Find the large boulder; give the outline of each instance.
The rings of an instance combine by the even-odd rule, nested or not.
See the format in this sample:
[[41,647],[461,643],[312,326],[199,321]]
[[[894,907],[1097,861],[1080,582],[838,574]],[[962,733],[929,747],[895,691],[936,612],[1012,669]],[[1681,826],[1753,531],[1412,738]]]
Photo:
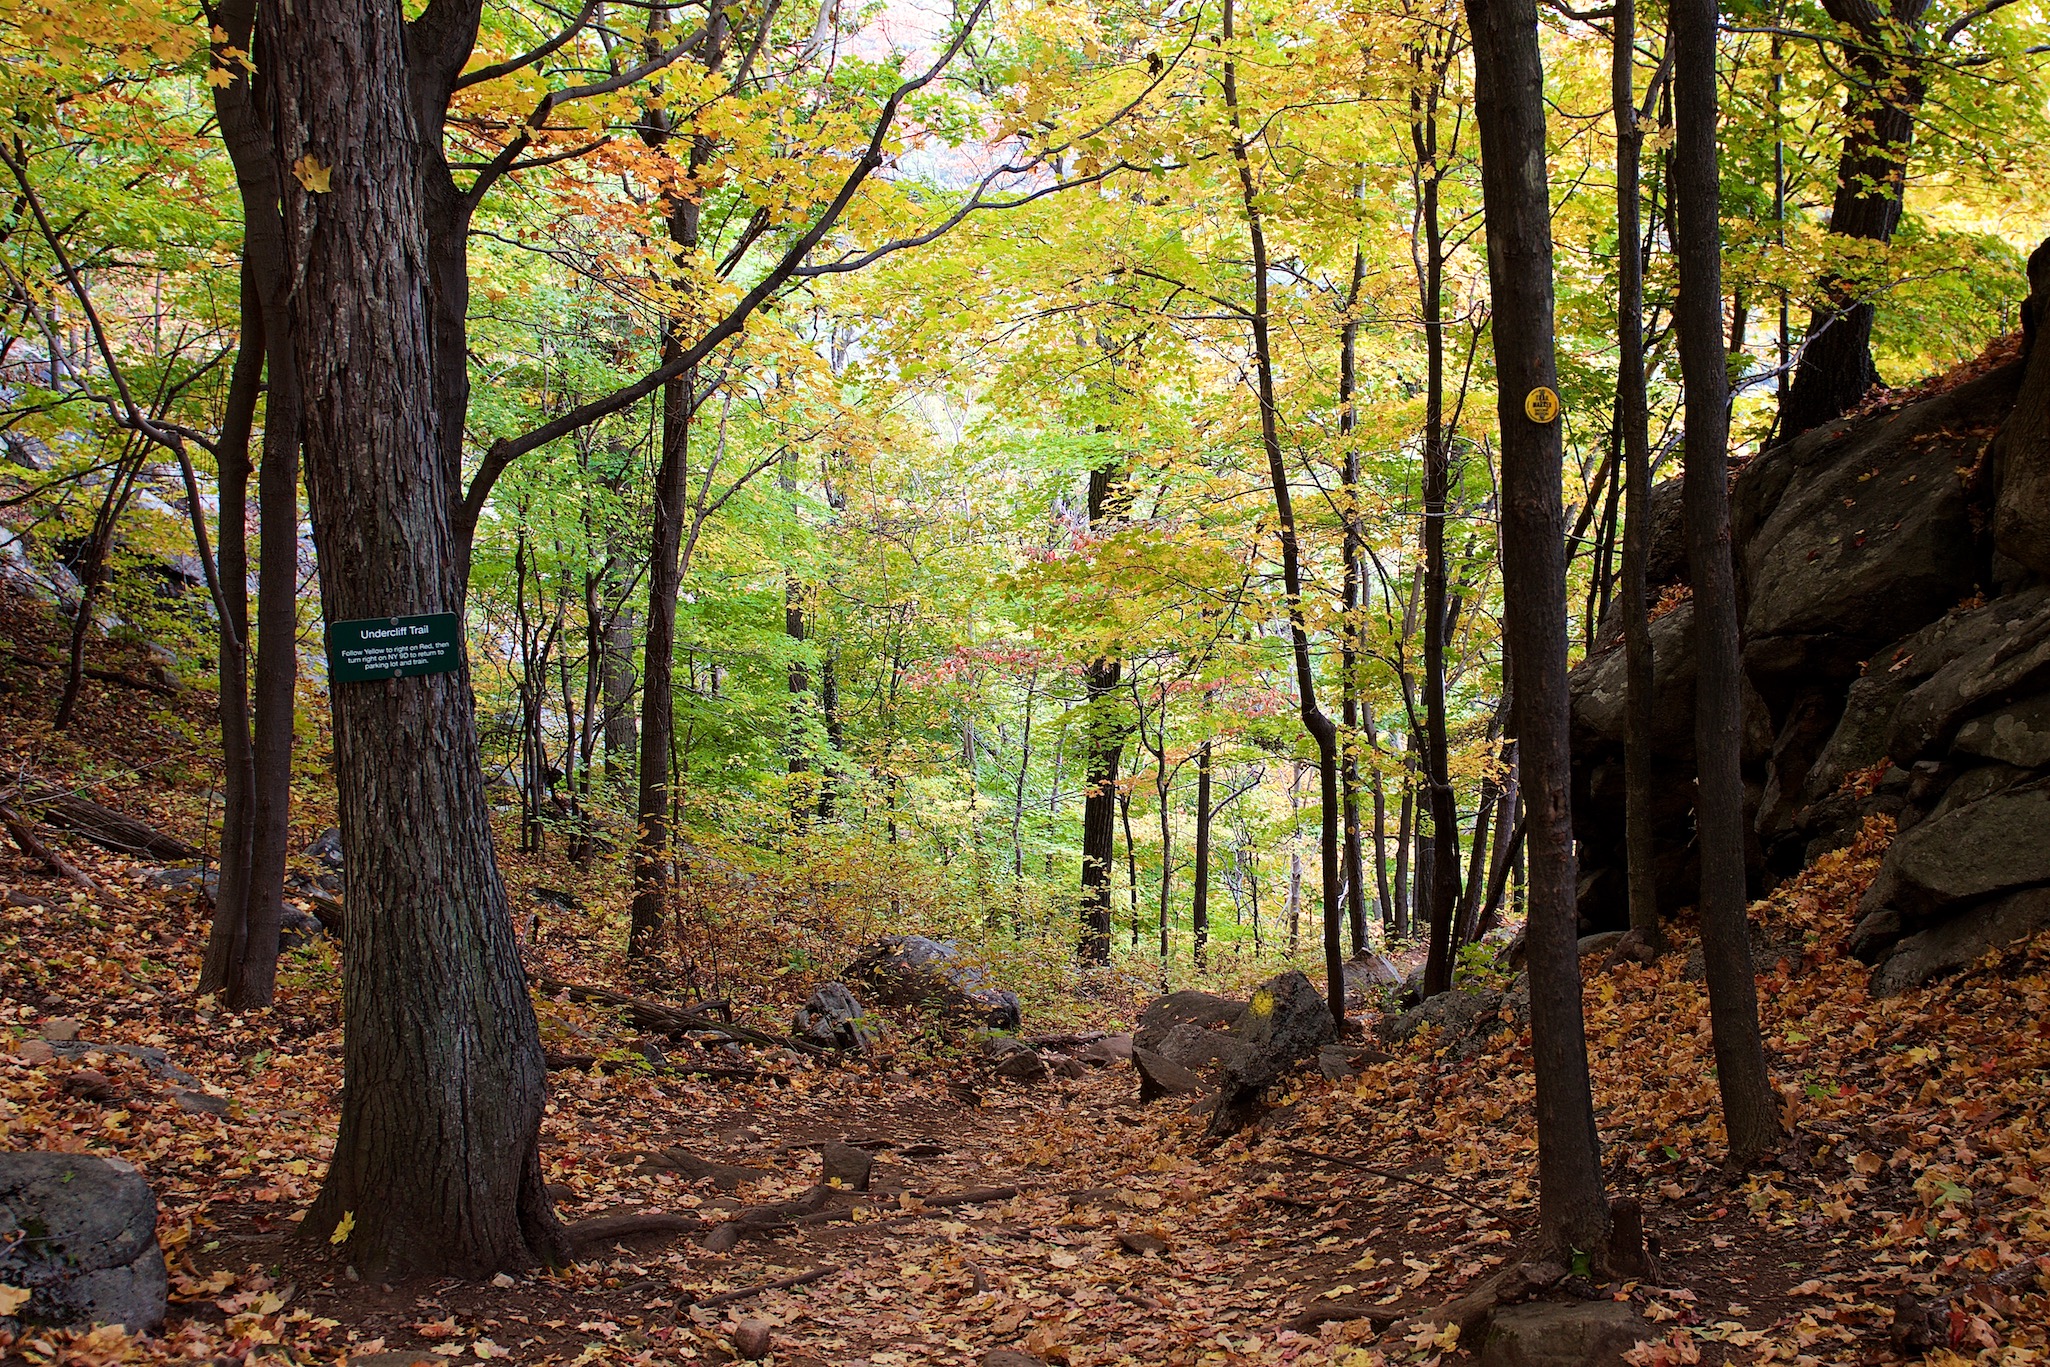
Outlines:
[[2020,368],[2007,365],[1931,398],[1846,424],[1826,424],[1756,458],[1739,476],[1732,492],[1733,536],[1748,603],[1743,625],[1746,670],[1768,698],[1777,699],[1785,687],[1820,675],[1848,681],[1875,650],[1912,628],[1933,620],[1976,591],[1986,576],[1987,554],[1974,526],[1970,496],[1960,472],[1974,466],[1984,441],[2014,404]]
[[[1651,622],[1650,628],[1654,662],[1653,677],[1652,738],[1654,755],[1693,759],[1693,693],[1698,664],[1695,651],[1694,604],[1688,600]],[[1621,748],[1625,740],[1626,652],[1618,639],[1608,648],[1590,653],[1574,670],[1569,679],[1576,750],[1598,745]]]
[[1156,998],[1144,1008],[1132,1038],[1133,1047],[1157,1051],[1165,1038],[1179,1025],[1208,1030],[1230,1026],[1238,1020],[1246,1008],[1246,1002],[1203,991],[1183,990]]
[[[2006,748],[1995,735],[2015,736],[2012,722],[1998,729],[1975,720],[1956,725],[1958,711],[1937,706],[1938,695],[1955,700],[1961,680],[1975,670],[1953,668],[1961,662],[1987,663],[2008,641],[2028,635],[2031,624],[2050,612],[2050,588],[2027,591],[1957,609],[1874,653],[1861,676],[1849,683],[1834,731],[1802,775],[1778,774],[1775,779],[1798,789],[1789,811],[1761,813],[1761,835],[1793,853],[1783,872],[1824,851],[1849,843],[1867,815],[1881,814],[1913,821],[1912,803],[1925,814],[1956,769],[1916,774],[1927,719],[1944,710],[1943,727],[1956,727],[1959,740],[1951,748],[1965,751],[1967,764],[1974,746],[1995,750]],[[1911,696],[1919,696],[1917,722],[1907,728],[1906,754],[1896,761],[1897,725]],[[1853,782],[1866,774],[1878,777],[1861,785]]]
[[1953,755],[1968,755],[1990,761],[2026,768],[2050,767],[2050,693],[2043,693],[1973,719],[1960,727],[1951,748]]
[[1999,600],[1970,615],[1995,620],[1969,648],[1959,650],[1902,699],[1888,728],[1888,755],[1903,766],[1946,753],[1960,726],[1974,715],[2009,701],[2050,689],[2050,590],[2041,589]]
[[[1465,1058],[1479,1051],[1491,1036],[1504,1027],[1502,1012],[1507,997],[1499,990],[1486,988],[1448,990],[1428,998],[1412,1009],[1382,1020],[1377,1030],[1384,1042],[1392,1045],[1407,1042],[1428,1027],[1436,1029],[1438,1047],[1449,1049],[1454,1057]],[[1516,1017],[1517,1007],[1512,1003],[1511,1016]]]
[[792,1033],[799,1038],[824,1047],[866,1052],[879,1042],[880,1034],[853,992],[842,983],[829,982],[819,986],[795,1015]]
[[167,1307],[167,1268],[155,1236],[157,1205],[152,1191],[134,1167],[120,1160],[65,1153],[0,1153],[0,1284],[30,1292],[30,1299],[0,1324],[11,1332],[23,1324],[118,1324],[135,1333],[151,1331],[162,1323]]
[[1185,1022],[1177,1024],[1158,1040],[1151,1051],[1193,1072],[1217,1075],[1226,1067],[1246,1062],[1251,1056],[1251,1047],[1228,1031],[1207,1029]]
[[1394,988],[1401,986],[1403,976],[1399,968],[1384,955],[1361,952],[1346,959],[1342,968],[1348,1007],[1353,1009],[1380,1004]]
[[1951,784],[1934,812],[1895,839],[1860,907],[1867,916],[1889,909],[1898,913],[1904,933],[1934,923],[1963,908],[2009,892],[2050,882],[2050,780],[2001,765],[1971,771]]
[[1321,1047],[1338,1039],[1338,1027],[1327,1002],[1304,974],[1291,969],[1257,988],[1231,1032],[1242,1049],[1224,1063],[1212,1129],[1222,1132],[1235,1128],[1268,1089],[1296,1067],[1316,1058]]
[[992,986],[981,969],[963,959],[952,943],[917,935],[889,936],[870,946],[846,971],[846,976],[865,984],[884,1005],[930,1008],[946,1014],[974,1018],[995,1029],[1016,1030],[1021,1022],[1021,1006],[1015,994]]

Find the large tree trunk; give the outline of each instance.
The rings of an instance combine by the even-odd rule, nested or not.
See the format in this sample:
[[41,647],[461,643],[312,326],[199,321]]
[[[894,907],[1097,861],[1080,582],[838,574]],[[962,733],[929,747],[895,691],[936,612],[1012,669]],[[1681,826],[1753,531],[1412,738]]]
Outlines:
[[[1085,742],[1085,782],[1082,830],[1080,959],[1090,963],[1108,964],[1112,926],[1112,881],[1118,808],[1118,785],[1124,736],[1123,727],[1114,710],[1121,674],[1121,661],[1113,657],[1099,657],[1088,662],[1084,672],[1085,700],[1083,727]],[[1107,465],[1090,470],[1087,497],[1087,515],[1092,528],[1117,515],[1119,500],[1113,498],[1116,471]]]
[[247,920],[254,776],[249,706],[247,492],[252,467],[249,456],[254,415],[261,388],[263,364],[263,320],[253,273],[246,251],[241,271],[241,331],[216,458],[219,519],[217,565],[224,612],[218,631],[218,709],[223,751],[223,810],[218,881],[209,938],[198,987],[201,993],[223,993],[239,964]]
[[1394,868],[1394,922],[1396,936],[1408,940],[1413,930],[1410,871],[1415,829],[1414,787],[1411,781],[1411,752],[1406,752],[1401,795],[1399,803]]
[[[1926,92],[1919,56],[1899,49],[1912,41],[1932,0],[1823,0],[1826,11],[1853,34],[1843,53],[1851,74],[1844,109],[1845,136],[1840,154],[1829,228],[1833,237],[1889,244],[1900,220],[1904,179],[1916,114]],[[1813,312],[1799,364],[1777,422],[1777,441],[1787,441],[1854,408],[1880,380],[1870,352],[1875,310],[1866,286],[1833,275],[1821,282],[1825,303]]]
[[[1387,847],[1388,840],[1386,795],[1378,764],[1370,771],[1369,784],[1373,810],[1372,836],[1374,856],[1374,868],[1379,916],[1383,929],[1384,943],[1396,935],[1395,905],[1390,886]],[[1373,713],[1370,705],[1365,712],[1365,726],[1369,746],[1378,749]]]
[[1576,928],[1576,878],[1572,842],[1564,527],[1560,426],[1526,416],[1526,396],[1539,386],[1554,390],[1553,274],[1543,81],[1534,0],[1465,0],[1473,40],[1500,423],[1505,641],[1515,663],[1514,716],[1526,810],[1530,868],[1527,932],[1537,1119],[1540,1239],[1558,1256],[1587,1251],[1601,1264],[1608,1245],[1608,1216],[1586,1056]]
[[290,788],[296,705],[299,558],[300,462],[303,416],[287,307],[281,301],[265,331],[283,334],[269,348],[269,369],[277,378],[268,385],[259,485],[259,523],[257,633],[254,702],[253,775],[246,934],[240,971],[229,990],[229,1001],[246,1006],[268,1004],[273,999],[283,913],[284,880],[290,840]]
[[785,573],[785,633],[793,648],[786,675],[789,711],[786,729],[787,769],[793,776],[811,769],[810,717],[810,677],[802,650],[809,637],[805,584],[794,574]]
[[[216,111],[235,172],[244,213],[243,338],[231,386],[230,413],[223,430],[220,580],[238,642],[237,679],[246,680],[249,660],[246,543],[248,452],[259,373],[263,379],[264,421],[258,491],[258,600],[253,724],[238,681],[234,708],[224,685],[222,715],[225,755],[243,774],[240,827],[231,840],[225,824],[220,888],[200,985],[238,1010],[273,1000],[289,836],[291,756],[296,709],[299,477],[302,412],[289,261],[280,209],[278,165],[259,98],[270,99],[269,87],[255,87],[234,61],[219,63],[238,77],[214,93]],[[215,12],[223,35],[216,48],[250,50],[258,14],[254,0],[239,0]],[[223,652],[223,682],[228,682],[228,656]]]
[[[629,958],[645,958],[657,952],[666,922],[670,864],[671,759],[674,730],[673,692],[675,625],[681,577],[680,555],[689,473],[689,429],[696,376],[688,372],[663,386],[662,452],[655,483],[647,617],[643,649],[642,705],[636,812],[637,836],[633,860],[634,890],[629,929]],[[679,344],[673,333],[664,351],[671,354]]]
[[1345,620],[1340,629],[1342,678],[1341,716],[1344,741],[1341,774],[1343,837],[1342,871],[1346,890],[1346,911],[1353,955],[1366,955],[1368,947],[1359,793],[1358,750],[1361,741],[1359,683],[1360,646],[1364,636],[1362,559],[1364,547],[1360,509],[1360,461],[1357,446],[1351,439],[1356,428],[1357,350],[1358,322],[1351,312],[1359,303],[1365,280],[1365,254],[1356,248],[1340,341],[1339,433],[1344,446],[1342,512],[1344,530],[1342,588]]
[[[461,672],[336,686],[331,690],[338,797],[350,898],[343,957],[345,1052],[340,1132],[323,1190],[301,1225],[306,1236],[325,1240],[348,1225],[342,1246],[352,1265],[378,1276],[404,1271],[472,1276],[560,1260],[566,1251],[544,1187],[538,1138],[546,1076],[539,1035],[492,846],[467,675]],[[319,322],[296,338],[305,417],[305,467],[327,621],[461,609],[462,595],[434,394],[434,344],[416,124],[407,97],[402,7],[387,0],[332,0],[267,10],[256,67],[272,90],[279,164],[310,157],[332,172],[327,194],[283,187],[287,240],[301,245],[302,298],[319,302]]]
[[1643,138],[1636,112],[1634,86],[1635,0],[1617,0],[1613,41],[1612,96],[1617,132],[1618,255],[1618,371],[1616,411],[1623,447],[1626,500],[1620,588],[1614,610],[1621,613],[1625,646],[1625,836],[1630,926],[1655,948],[1661,944],[1652,837],[1651,706],[1654,682],[1646,581],[1651,529],[1651,504],[1648,411],[1642,337],[1643,263],[1639,217],[1640,156]]
[[[671,872],[670,835],[676,804],[673,789],[676,747],[673,693],[676,615],[684,564],[682,551],[689,499],[690,427],[700,402],[695,366],[668,380],[662,387],[661,455],[657,474],[651,533],[648,616],[643,646],[643,694],[636,808],[636,844],[633,858],[634,896],[630,913],[628,958],[643,958],[656,953],[666,921]],[[668,228],[680,260],[686,263],[699,251],[702,202],[683,197],[670,205]],[[703,61],[709,72],[724,62],[727,28],[723,11],[712,15]],[[687,305],[668,322],[662,348],[665,365],[679,358],[691,313]],[[686,166],[693,177],[713,153],[710,139],[700,136],[693,139]],[[660,124],[667,138],[667,115]],[[665,22],[659,13],[651,25]]]
[[1783,1140],[1778,1103],[1762,1045],[1748,926],[1741,751],[1743,680],[1727,489],[1728,380],[1722,330],[1716,68],[1717,0],[1676,0],[1671,9],[1675,56],[1674,243],[1680,283],[1676,320],[1685,397],[1684,497],[1698,664],[1695,694],[1696,826],[1701,872],[1699,907],[1719,1085],[1734,1165],[1748,1166]]
[[1426,414],[1423,438],[1424,672],[1425,733],[1423,751],[1423,784],[1433,828],[1428,880],[1419,879],[1419,907],[1428,907],[1428,950],[1421,991],[1426,998],[1451,987],[1454,922],[1460,887],[1456,798],[1449,779],[1448,722],[1445,692],[1446,650],[1449,625],[1445,537],[1451,448],[1444,418],[1445,379],[1442,304],[1444,242],[1439,216],[1440,168],[1436,112],[1442,68],[1421,52],[1417,59],[1421,78],[1411,94],[1411,137],[1416,170],[1423,255],[1419,292],[1426,347]]
[[638,723],[632,704],[636,685],[633,663],[636,612],[632,604],[622,602],[617,604],[605,631],[602,657],[604,714],[603,749],[606,780],[618,791],[624,792],[638,759]]

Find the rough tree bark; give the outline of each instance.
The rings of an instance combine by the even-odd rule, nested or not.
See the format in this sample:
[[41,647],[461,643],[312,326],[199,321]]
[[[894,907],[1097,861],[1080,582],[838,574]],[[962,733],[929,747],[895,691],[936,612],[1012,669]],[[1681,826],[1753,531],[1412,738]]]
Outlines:
[[263,319],[247,251],[241,267],[240,335],[216,457],[218,512],[217,562],[224,612],[218,628],[218,718],[222,735],[223,809],[214,912],[198,987],[200,993],[223,993],[240,960],[238,944],[245,933],[249,886],[254,767],[250,727],[247,511],[252,429],[263,377]]
[[1680,280],[1676,316],[1684,394],[1684,509],[1694,601],[1698,670],[1695,692],[1696,826],[1701,872],[1699,907],[1718,1079],[1733,1165],[1747,1167],[1783,1141],[1779,1109],[1762,1042],[1748,927],[1741,750],[1743,680],[1727,486],[1728,378],[1723,340],[1720,256],[1716,0],[1675,0],[1670,9],[1675,58],[1674,89],[1677,138],[1672,159],[1674,251]]
[[1425,705],[1422,783],[1433,828],[1428,882],[1418,882],[1420,911],[1428,894],[1428,945],[1421,993],[1427,998],[1449,989],[1452,978],[1452,942],[1460,882],[1456,797],[1449,778],[1445,662],[1448,626],[1445,538],[1451,445],[1445,426],[1445,358],[1443,320],[1444,239],[1439,214],[1441,168],[1437,108],[1450,51],[1448,39],[1445,59],[1419,49],[1414,59],[1420,77],[1412,88],[1410,129],[1419,204],[1419,298],[1426,345],[1425,429],[1423,434],[1424,668],[1422,681]]
[[1560,424],[1535,422],[1525,411],[1526,396],[1539,387],[1555,389],[1553,270],[1543,82],[1534,0],[1465,0],[1473,43],[1501,440],[1505,639],[1515,662],[1514,716],[1526,813],[1529,873],[1527,933],[1538,1143],[1540,1233],[1553,1252],[1591,1251],[1600,1262],[1608,1245],[1608,1216],[1586,1056],[1576,929],[1576,879],[1572,843],[1564,526]]
[[[1113,712],[1121,676],[1121,661],[1113,656],[1100,656],[1090,661],[1084,671],[1085,698],[1083,728],[1085,743],[1085,781],[1082,832],[1080,958],[1089,963],[1108,964],[1112,926],[1112,878],[1118,810],[1118,785],[1124,737],[1123,723]],[[1090,470],[1087,494],[1087,518],[1093,530],[1121,514],[1123,499],[1117,496],[1117,470],[1105,463]],[[1136,874],[1130,878],[1136,898]]]
[[[642,706],[636,807],[637,835],[633,859],[634,893],[630,916],[628,957],[639,959],[656,954],[666,921],[671,866],[669,848],[671,757],[674,726],[673,684],[675,624],[681,578],[680,556],[688,481],[690,411],[696,376],[688,371],[663,386],[662,452],[655,481],[649,571],[649,598],[643,646]],[[678,345],[672,334],[665,351]]]
[[1613,36],[1612,95],[1617,135],[1618,256],[1618,370],[1616,412],[1624,456],[1625,512],[1620,584],[1614,610],[1622,614],[1625,649],[1625,835],[1630,926],[1656,949],[1662,942],[1653,863],[1651,741],[1653,669],[1646,582],[1651,526],[1648,409],[1642,338],[1643,266],[1639,217],[1639,184],[1643,136],[1636,107],[1634,82],[1635,0],[1617,0]]
[[[472,1276],[562,1259],[567,1251],[544,1189],[538,1141],[546,1070],[503,885],[495,861],[466,674],[335,685],[331,693],[338,796],[350,897],[343,952],[345,1052],[340,1132],[323,1190],[301,1225],[305,1236],[325,1240],[348,1220],[344,1250],[353,1265],[379,1276],[401,1271]],[[320,559],[322,605],[328,621],[460,609],[462,592],[433,390],[434,339],[417,150],[420,133],[408,96],[403,8],[390,0],[335,0],[266,10],[256,66],[270,93],[278,165],[312,160],[332,173],[325,194],[288,183],[280,200],[305,299],[319,301],[320,322],[296,337],[309,501]]]
[[1196,757],[1197,773],[1196,818],[1192,899],[1192,956],[1195,967],[1200,972],[1207,968],[1207,950],[1209,934],[1208,899],[1211,855],[1212,795],[1212,741],[1206,738],[1199,746]]
[[[699,401],[695,368],[666,379],[661,389],[660,457],[655,484],[648,571],[649,595],[643,649],[643,685],[636,804],[636,840],[633,859],[634,895],[630,912],[628,956],[635,960],[656,954],[667,919],[669,887],[673,871],[670,848],[673,796],[675,624],[683,569],[682,547],[689,510],[690,429]],[[699,249],[702,204],[694,199],[680,198],[669,206],[668,229],[679,259],[687,266]],[[714,12],[707,21],[703,60],[708,73],[723,63],[730,31],[724,12]],[[685,330],[696,321],[687,311],[668,320],[662,348],[665,365],[681,355]],[[709,138],[694,136],[686,160],[692,178],[713,152]],[[654,111],[644,137],[656,145],[667,140],[670,132],[667,111]]]
[[[274,994],[289,836],[291,756],[295,718],[301,410],[293,309],[275,149],[268,130],[270,92],[225,55],[217,64],[235,78],[214,91],[215,109],[235,173],[244,216],[243,333],[222,449],[221,588],[237,642],[236,716],[224,686],[221,715],[225,754],[244,774],[240,830],[224,822],[220,885],[200,985],[236,1009],[270,1003]],[[257,395],[239,393],[243,383],[254,384],[261,373],[264,421],[258,482],[258,593],[253,715],[242,694],[249,666],[246,522],[250,432]],[[250,51],[259,14],[255,0],[235,0],[215,12],[223,36],[215,48]],[[228,680],[228,654],[223,649],[223,682]]]
[[1358,305],[1365,283],[1365,253],[1356,248],[1344,322],[1340,331],[1339,432],[1343,449],[1342,480],[1343,551],[1342,598],[1346,618],[1340,629],[1342,682],[1341,717],[1344,739],[1341,778],[1343,801],[1343,875],[1346,888],[1346,909],[1353,956],[1367,954],[1368,943],[1359,793],[1358,749],[1361,739],[1360,724],[1359,667],[1364,628],[1362,609],[1364,540],[1361,529],[1359,452],[1352,439],[1357,426],[1357,341],[1359,325],[1352,312]]

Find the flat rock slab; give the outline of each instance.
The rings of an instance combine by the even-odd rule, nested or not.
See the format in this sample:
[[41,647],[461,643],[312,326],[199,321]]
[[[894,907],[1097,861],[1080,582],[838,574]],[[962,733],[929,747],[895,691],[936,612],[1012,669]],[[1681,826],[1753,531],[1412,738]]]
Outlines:
[[1208,1090],[1204,1080],[1186,1068],[1149,1050],[1141,1048],[1134,1050],[1133,1061],[1141,1080],[1140,1098],[1142,1102],[1165,1096],[1202,1094]]
[[1487,1322],[1478,1354],[1483,1367],[1625,1367],[1624,1355],[1641,1341],[1656,1337],[1656,1330],[1630,1304],[1612,1301],[1536,1302],[1497,1308]]
[[1134,1038],[1131,1034],[1105,1036],[1085,1046],[1076,1057],[1088,1064],[1102,1066],[1132,1058]]

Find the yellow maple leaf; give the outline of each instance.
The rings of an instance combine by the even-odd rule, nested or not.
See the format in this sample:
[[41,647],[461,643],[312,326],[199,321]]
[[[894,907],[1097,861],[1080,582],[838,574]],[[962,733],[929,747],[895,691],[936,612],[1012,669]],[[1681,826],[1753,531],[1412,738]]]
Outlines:
[[205,78],[208,85],[217,88],[225,88],[233,83],[234,76],[223,67],[210,67],[206,73]]
[[0,1284],[0,1316],[11,1316],[30,1300],[32,1293],[28,1290]]
[[343,1244],[351,1235],[355,1224],[353,1211],[347,1211],[343,1216],[329,1236],[329,1242],[333,1245]]
[[319,194],[331,192],[332,167],[322,165],[313,154],[307,153],[293,163],[291,169],[294,176],[304,189],[311,193]]

